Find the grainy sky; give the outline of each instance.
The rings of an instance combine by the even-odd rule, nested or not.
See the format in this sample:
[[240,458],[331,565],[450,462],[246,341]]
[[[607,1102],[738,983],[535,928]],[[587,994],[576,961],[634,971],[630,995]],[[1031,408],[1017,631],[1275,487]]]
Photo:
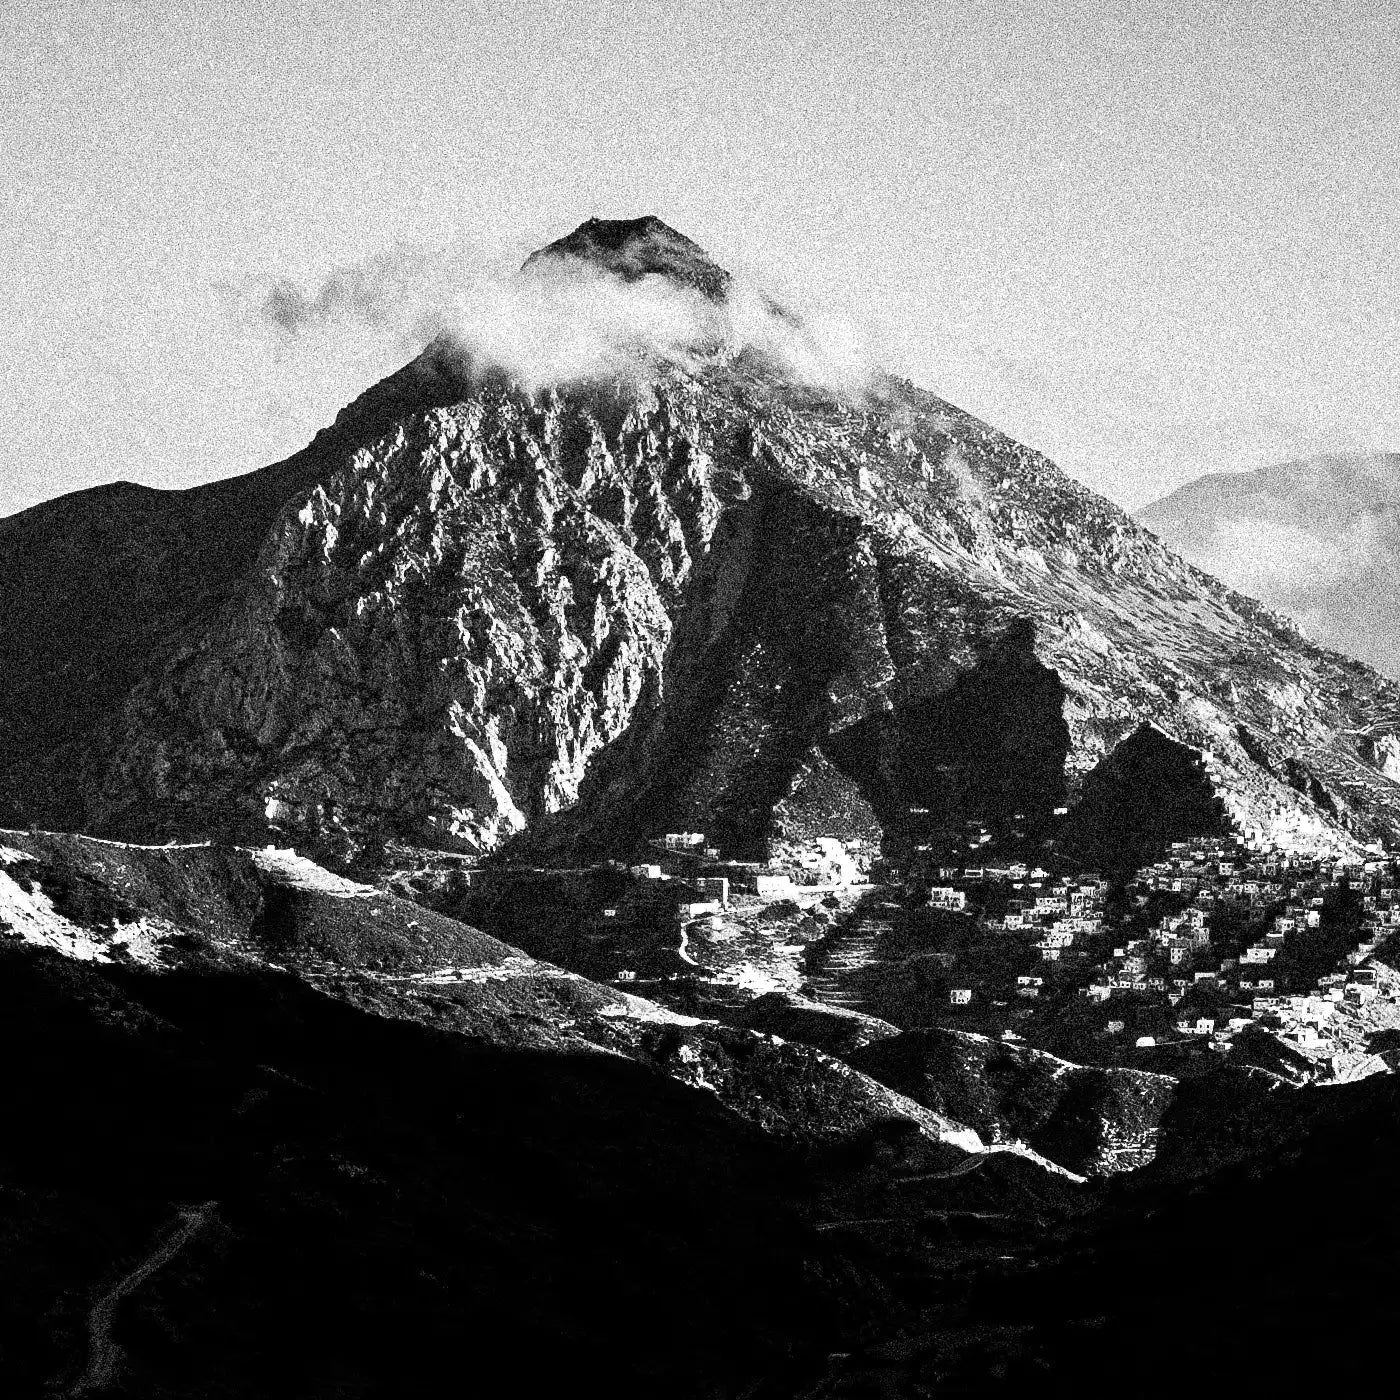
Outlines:
[[[697,0],[693,3],[262,0],[245,6],[172,0],[28,0],[0,12],[0,515],[78,486],[122,478],[177,487],[256,467],[295,450],[350,396],[412,354],[425,282],[502,268],[588,217],[657,213],[730,265],[855,313],[872,325],[896,368],[1047,452],[1083,481],[1133,506],[1206,471],[1243,468],[1323,449],[1400,448],[1400,103],[1400,4],[1201,3],[896,3],[892,0]],[[294,337],[250,311],[280,278],[314,298],[335,273],[334,286],[372,286],[376,295]]]

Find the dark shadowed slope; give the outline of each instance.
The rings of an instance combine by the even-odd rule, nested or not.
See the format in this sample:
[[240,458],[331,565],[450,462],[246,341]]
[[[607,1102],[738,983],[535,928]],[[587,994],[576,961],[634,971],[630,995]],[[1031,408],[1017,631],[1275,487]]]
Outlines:
[[355,1011],[283,976],[228,972],[158,977],[0,952],[5,1054],[30,1070],[6,1077],[0,1352],[8,1392],[30,1395],[89,1373],[89,1309],[138,1268],[180,1207],[208,1204],[209,1223],[116,1303],[108,1395],[159,1397],[341,1394],[428,1395],[445,1370],[470,1374],[473,1394],[565,1395],[579,1374],[606,1375],[616,1395],[737,1395],[750,1376],[781,1366],[786,1349],[867,1312],[881,1290],[805,1225],[786,1202],[801,1162],[709,1099],[615,1056],[484,1049],[449,1033]]
[[[285,851],[130,847],[67,835],[0,833],[0,1048],[12,1069],[0,1083],[0,1375],[16,1395],[101,1384],[103,1394],[155,1397],[433,1393],[447,1357],[482,1395],[570,1394],[579,1374],[603,1375],[615,1395],[737,1396],[784,1372],[794,1350],[817,1350],[889,1314],[908,1271],[906,1261],[824,1228],[834,1217],[879,1215],[896,1175],[917,1211],[920,1179],[956,1168],[973,1136],[812,1048],[688,1018],[541,963],[463,924],[323,870]],[[998,1152],[976,1175],[979,1203],[1029,1227],[1040,1212],[1078,1209],[1075,1184],[1022,1154]]]
[[849,1356],[835,1358],[784,1396],[916,1397],[930,1394],[1044,1396],[1075,1394],[1179,1395],[1186,1379],[1206,1378],[1225,1393],[1256,1395],[1363,1394],[1373,1391],[1386,1367],[1383,1342],[1400,1320],[1400,1303],[1391,1278],[1400,1230],[1392,1164],[1399,1147],[1397,1080],[1388,1076],[1351,1089],[1323,1090],[1308,1128],[1190,1191],[1143,1192],[1126,1178],[1116,1208],[1070,1239],[1051,1237],[1018,1258],[1010,1252],[961,1284],[949,1283],[934,1309]]

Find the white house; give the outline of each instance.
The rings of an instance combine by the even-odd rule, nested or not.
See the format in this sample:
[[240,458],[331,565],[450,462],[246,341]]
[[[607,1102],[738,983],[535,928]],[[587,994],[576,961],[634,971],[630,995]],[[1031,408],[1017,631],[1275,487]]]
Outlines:
[[691,919],[720,913],[722,906],[718,900],[707,899],[684,902],[678,905],[678,915],[684,919]]
[[789,895],[793,888],[791,876],[784,874],[756,874],[752,877],[754,893],[764,897]]

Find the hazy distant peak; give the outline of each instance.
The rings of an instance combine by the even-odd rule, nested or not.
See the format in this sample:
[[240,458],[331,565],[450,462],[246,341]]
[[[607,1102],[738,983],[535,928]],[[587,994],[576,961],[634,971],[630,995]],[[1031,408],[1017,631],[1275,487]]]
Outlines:
[[649,275],[660,275],[697,290],[716,303],[726,300],[732,276],[712,260],[701,247],[653,215],[633,219],[617,220],[590,218],[571,233],[535,252],[526,260],[522,270],[555,260],[574,259],[595,265],[631,283]]
[[1138,518],[1198,566],[1221,577],[1237,589],[1297,618],[1318,640],[1359,657],[1393,675],[1400,675],[1400,593],[1395,589],[1400,567],[1400,453],[1329,453],[1272,465],[1248,472],[1212,474],[1189,483],[1137,512]]
[[1305,507],[1310,513],[1320,503],[1331,512],[1346,516],[1381,502],[1400,500],[1400,453],[1328,453],[1266,466],[1247,472],[1210,474],[1195,480],[1139,510],[1138,515],[1149,524],[1165,521],[1181,510],[1197,509],[1197,503],[1209,501],[1218,505],[1267,505],[1275,511]]

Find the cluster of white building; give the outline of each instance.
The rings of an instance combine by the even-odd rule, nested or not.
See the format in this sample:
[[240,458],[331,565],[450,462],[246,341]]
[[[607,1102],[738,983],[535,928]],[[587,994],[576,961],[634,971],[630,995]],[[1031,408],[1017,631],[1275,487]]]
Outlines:
[[[995,913],[980,917],[983,928],[1025,940],[1042,964],[1041,972],[1020,971],[1013,988],[985,987],[986,993],[1040,1002],[1068,983],[1090,1002],[1107,1003],[1119,997],[1181,1011],[1169,1023],[1178,1037],[1203,1040],[1212,1049],[1228,1053],[1233,1036],[1257,1024],[1316,1056],[1345,1042],[1348,1053],[1356,1050],[1381,1003],[1393,1003],[1400,1028],[1400,978],[1362,966],[1392,930],[1400,930],[1400,864],[1381,855],[1349,859],[1256,849],[1231,836],[1177,841],[1160,860],[1140,870],[1127,891],[1127,915],[1111,922],[1106,907],[1108,882],[1095,873],[1055,876],[1025,863],[937,866],[929,903],[934,909],[967,914],[970,891],[981,885]],[[1344,884],[1362,903],[1359,936],[1333,969],[1311,985],[1321,953],[1315,940],[1337,934],[1331,919]],[[974,974],[948,993],[953,1005],[969,1005],[979,984]],[[1109,1030],[1123,1032],[1127,1019],[1108,1021]],[[1140,1041],[1156,1043],[1161,1032]]]
[[[1126,992],[1161,994],[1174,1007],[1202,982],[1213,995],[1216,1013],[1185,1009],[1173,1024],[1180,1035],[1212,1038],[1212,1049],[1228,1051],[1230,1038],[1250,1025],[1264,1025],[1305,1051],[1334,1049],[1339,1027],[1356,1025],[1349,1013],[1391,993],[1374,968],[1359,968],[1391,928],[1400,927],[1400,884],[1395,863],[1382,857],[1351,860],[1243,850],[1237,842],[1206,838],[1174,844],[1167,858],[1142,870],[1129,893],[1139,908],[1158,892],[1181,894],[1191,902],[1152,925],[1146,935],[1120,944],[1082,994],[1100,1002]],[[1286,951],[1318,935],[1329,899],[1344,883],[1360,893],[1363,908],[1360,939],[1315,987],[1286,987],[1275,966]],[[1246,934],[1225,939],[1215,928],[1222,922]],[[1235,912],[1227,922],[1219,917],[1227,909]]]

